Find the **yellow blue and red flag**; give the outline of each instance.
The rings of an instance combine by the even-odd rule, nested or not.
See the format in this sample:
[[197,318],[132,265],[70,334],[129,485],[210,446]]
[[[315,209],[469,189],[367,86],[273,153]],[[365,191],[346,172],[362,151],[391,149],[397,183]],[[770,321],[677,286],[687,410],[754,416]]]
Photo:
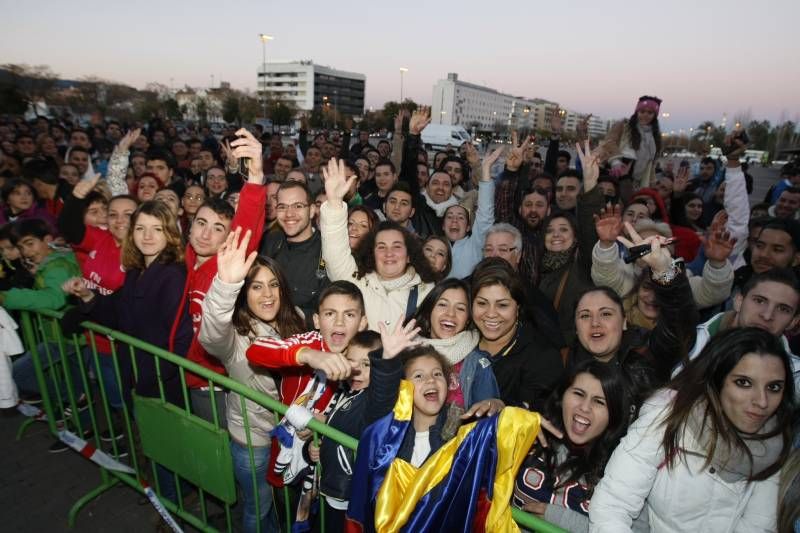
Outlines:
[[355,469],[352,477],[351,494],[346,523],[347,533],[432,532],[513,532],[519,530],[511,515],[510,502],[517,472],[535,439],[540,427],[540,415],[523,409],[507,407],[498,415],[462,426],[456,436],[434,453],[418,468],[396,457],[410,424],[413,410],[413,385],[404,379],[394,410],[367,428],[360,439]]

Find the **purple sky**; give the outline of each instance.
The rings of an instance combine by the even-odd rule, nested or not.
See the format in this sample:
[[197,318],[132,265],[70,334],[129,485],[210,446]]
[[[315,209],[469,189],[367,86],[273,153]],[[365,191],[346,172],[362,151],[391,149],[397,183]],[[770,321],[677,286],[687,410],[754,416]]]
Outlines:
[[380,107],[387,99],[399,99],[399,66],[407,67],[404,95],[429,105],[434,83],[454,71],[462,79],[518,95],[556,100],[569,109],[615,119],[631,114],[638,95],[655,94],[665,100],[662,110],[671,113],[662,130],[689,128],[708,118],[718,123],[726,112],[729,118],[748,110],[753,118],[797,119],[800,110],[800,42],[795,34],[800,8],[798,0],[682,2],[661,3],[662,13],[653,4],[613,0],[560,2],[424,2],[413,0],[398,2],[337,0],[327,1],[277,2],[273,0],[104,2],[87,0],[69,2],[0,0],[4,21],[0,39],[0,62],[48,64],[65,79],[93,75],[142,87],[151,80],[174,86],[204,86],[224,80],[239,88],[255,89],[255,76],[263,55],[258,33],[269,33],[276,39],[267,44],[267,59],[312,59],[317,63],[367,75],[367,106]]

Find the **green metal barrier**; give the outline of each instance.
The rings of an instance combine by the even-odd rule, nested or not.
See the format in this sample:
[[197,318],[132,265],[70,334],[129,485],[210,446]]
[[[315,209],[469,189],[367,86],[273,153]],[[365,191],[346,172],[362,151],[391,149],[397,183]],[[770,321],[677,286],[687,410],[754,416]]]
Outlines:
[[[73,528],[78,513],[89,502],[117,484],[122,483],[143,494],[145,480],[149,480],[163,504],[174,516],[202,532],[233,531],[232,508],[237,498],[228,433],[219,422],[226,414],[217,412],[215,395],[233,391],[241,397],[254,492],[258,491],[249,419],[244,401],[249,400],[271,410],[278,421],[288,408],[273,398],[167,351],[125,334],[91,322],[81,323],[86,330],[111,338],[112,354],[99,354],[92,334],[87,340],[80,334],[65,339],[59,324],[62,313],[42,310],[37,312],[23,312],[21,322],[25,345],[31,355],[42,398],[42,406],[50,432],[56,436],[62,428],[73,432],[132,468],[135,475],[99,467],[100,483],[96,488],[77,500],[69,512],[68,523]],[[122,383],[119,359],[121,353],[131,357],[134,377],[138,377],[135,350],[156,358],[156,370],[160,380],[162,364],[171,363],[178,367],[183,394],[183,407],[165,401],[163,385],[159,380],[160,398],[145,398],[134,395],[132,413],[125,401],[116,411],[109,402],[110,383],[105,383],[100,370],[100,357],[111,357],[117,386]],[[193,414],[185,379],[187,370],[208,381],[212,412],[211,420],[205,420]],[[316,444],[322,435],[355,451],[357,440],[313,419],[309,423]],[[532,515],[513,508],[514,520],[524,529],[545,533],[563,533],[562,529]],[[156,462],[172,472],[177,498],[174,502],[164,497],[156,472]],[[284,488],[286,527],[291,530],[291,513],[288,494]],[[35,419],[26,419],[16,436],[19,440]],[[78,386],[85,395],[85,405],[75,390]],[[91,383],[90,368],[95,375],[96,384]],[[324,513],[321,519],[324,531]]]

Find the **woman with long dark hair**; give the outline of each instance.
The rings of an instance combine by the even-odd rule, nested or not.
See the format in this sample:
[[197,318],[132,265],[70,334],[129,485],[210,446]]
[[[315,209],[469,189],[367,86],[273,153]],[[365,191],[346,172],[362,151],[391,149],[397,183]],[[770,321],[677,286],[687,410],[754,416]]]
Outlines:
[[347,206],[343,200],[357,176],[346,177],[344,161],[332,159],[323,170],[327,200],[322,206],[320,212],[320,230],[322,242],[322,255],[330,281],[346,280],[356,284],[363,294],[369,328],[377,331],[380,322],[391,327],[401,317],[410,317],[433,286],[435,277],[416,237],[405,228],[391,221],[384,221],[364,237],[358,249],[358,261],[351,255],[347,227]]
[[779,472],[791,449],[794,388],[789,357],[779,339],[760,328],[734,328],[716,335],[697,357],[665,388],[653,395],[643,406],[640,415],[613,454],[592,499],[590,516],[593,532],[630,532],[632,520],[646,510],[651,532],[684,531],[775,531],[776,525]]
[[[246,251],[250,236],[249,230],[240,240],[241,227],[231,232],[217,254],[218,272],[203,302],[203,317],[198,339],[207,352],[221,360],[231,378],[279,400],[278,388],[272,375],[265,369],[250,365],[246,357],[246,351],[256,337],[286,337],[305,331],[304,322],[292,304],[289,286],[277,263],[270,258],[252,252],[248,258]],[[234,473],[244,496],[244,532],[256,531],[259,522],[263,531],[277,531],[277,521],[272,504],[272,493],[265,480],[270,453],[270,434],[276,422],[272,413],[264,407],[249,401],[244,402],[246,412],[242,411],[243,403],[238,393],[229,392],[226,399],[227,428],[231,436],[231,452],[234,464]],[[260,517],[256,515],[256,500],[259,504]],[[255,469],[256,487],[251,481]],[[253,453],[253,464],[250,463],[250,448]],[[246,427],[250,429],[249,438]]]
[[588,508],[594,488],[602,477],[605,466],[612,453],[627,430],[630,413],[631,399],[625,374],[619,367],[595,361],[587,361],[572,368],[548,400],[541,415],[553,423],[564,437],[548,436],[548,446],[544,447],[541,442],[537,442],[518,472],[513,501],[515,505],[569,531],[577,532],[589,530]]
[[[661,135],[658,117],[662,100],[654,96],[645,95],[639,98],[634,112],[627,120],[618,122],[609,132],[600,147],[601,159],[606,160],[611,164],[612,175],[631,178],[625,182],[629,191],[655,185],[655,163],[661,152]],[[629,194],[622,193],[623,199],[627,201]]]

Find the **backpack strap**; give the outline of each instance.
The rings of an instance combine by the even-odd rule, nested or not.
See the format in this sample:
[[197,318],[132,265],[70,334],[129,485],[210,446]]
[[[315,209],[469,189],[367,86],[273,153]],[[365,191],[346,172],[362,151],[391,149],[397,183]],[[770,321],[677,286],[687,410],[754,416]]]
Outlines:
[[404,321],[408,321],[412,317],[416,311],[419,291],[419,285],[415,285],[410,291],[408,297]]

